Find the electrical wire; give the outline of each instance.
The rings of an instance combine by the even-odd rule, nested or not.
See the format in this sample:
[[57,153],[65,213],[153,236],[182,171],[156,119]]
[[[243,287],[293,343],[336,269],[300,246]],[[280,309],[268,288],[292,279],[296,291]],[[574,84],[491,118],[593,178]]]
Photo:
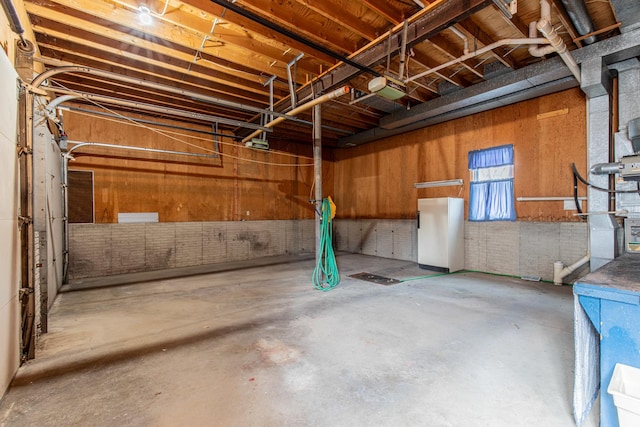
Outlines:
[[637,187],[635,190],[612,190],[597,186],[584,179],[579,173],[574,163],[571,164],[573,175],[574,194],[573,192],[575,206],[578,213],[577,216],[586,221],[589,215],[584,213],[583,212],[578,199],[578,181],[582,182],[585,185],[599,191],[606,192],[610,194],[629,193],[640,193],[640,182],[636,181]]
[[325,198],[322,203],[322,211],[320,247],[317,249],[319,252],[317,264],[313,273],[312,279],[315,289],[322,291],[329,291],[335,288],[340,282],[340,278],[338,269],[332,244],[332,214],[331,203],[329,199]]
[[[121,119],[102,117],[100,119],[113,122],[124,125],[140,127],[139,122],[134,119],[121,115]],[[167,134],[171,134],[179,136],[188,137],[188,138],[210,142],[211,138],[201,137],[176,131],[163,130],[162,133]],[[287,157],[291,157],[308,160],[312,160],[310,157],[297,155],[289,153],[272,150],[268,153]],[[71,110],[72,113],[92,117],[97,117],[91,113],[74,110]],[[239,145],[230,142],[218,141],[218,144],[236,147]],[[205,147],[201,147],[197,145],[193,146],[201,149],[219,154],[216,150],[212,150]],[[150,130],[156,130],[153,128],[148,129],[144,126],[141,127]],[[243,148],[247,149],[249,148],[245,147]],[[230,135],[226,137],[231,137]]]
[[[637,193],[639,189],[631,190],[612,190],[597,186],[584,179],[579,173],[576,168],[575,163],[572,163],[571,166],[574,176],[577,179],[584,184],[596,190],[613,194],[624,193]],[[638,182],[638,186],[640,186],[640,182]]]
[[155,16],[160,17],[164,16],[167,10],[168,4],[169,4],[169,0],[166,0],[165,3],[163,10],[161,13],[159,13],[153,12],[149,7],[150,12]]
[[[68,88],[59,82],[55,81],[56,85],[82,98],[100,108],[129,122],[138,127],[143,128],[188,146],[196,148],[207,152],[216,153],[221,156],[250,163],[284,167],[313,167],[314,163],[279,163],[256,160],[224,153],[194,144],[173,136],[166,131],[155,129],[141,123],[138,123],[122,114],[103,105],[94,100],[85,97],[81,94]],[[218,142],[221,144],[225,144],[244,149],[256,151],[245,146],[235,144]],[[298,158],[303,156],[293,155],[286,153],[287,155]],[[286,155],[284,153],[274,153],[280,155]],[[189,136],[192,138],[199,138]],[[265,154],[272,152],[265,152]]]

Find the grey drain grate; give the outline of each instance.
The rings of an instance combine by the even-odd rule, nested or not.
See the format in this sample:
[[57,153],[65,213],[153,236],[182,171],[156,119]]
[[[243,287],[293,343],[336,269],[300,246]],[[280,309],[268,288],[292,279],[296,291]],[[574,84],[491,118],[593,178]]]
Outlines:
[[350,277],[387,286],[397,284],[403,282],[396,279],[386,277],[364,272],[355,274],[348,276]]

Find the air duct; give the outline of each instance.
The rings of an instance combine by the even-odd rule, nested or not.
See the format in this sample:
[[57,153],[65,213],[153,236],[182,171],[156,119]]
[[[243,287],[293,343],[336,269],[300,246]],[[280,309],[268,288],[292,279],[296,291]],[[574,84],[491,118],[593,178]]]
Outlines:
[[[577,32],[582,36],[589,34],[595,31],[594,26],[589,13],[583,0],[560,0]],[[596,36],[591,36],[582,40],[583,44],[591,44],[597,41]]]

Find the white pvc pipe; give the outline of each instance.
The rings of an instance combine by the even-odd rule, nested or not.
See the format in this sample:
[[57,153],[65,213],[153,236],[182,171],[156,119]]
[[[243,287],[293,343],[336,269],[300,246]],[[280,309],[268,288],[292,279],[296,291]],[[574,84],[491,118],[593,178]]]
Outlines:
[[549,41],[561,58],[565,63],[576,79],[580,84],[581,80],[580,69],[572,55],[568,50],[566,45],[555,29],[554,29],[549,20],[541,19],[537,24],[537,28]]
[[46,109],[48,110],[52,110],[59,106],[61,104],[68,101],[75,99],[79,98],[78,97],[77,95],[64,95],[56,98],[52,101],[47,104]]
[[399,62],[400,60],[399,66],[399,70],[398,75],[401,80],[404,76],[404,72],[406,57],[406,52],[408,24],[408,20],[405,19],[404,23],[401,48]]
[[551,13],[551,8],[550,3],[546,0],[540,0],[540,14],[541,20],[544,19],[550,21]]
[[[267,128],[271,128],[285,120],[289,117],[292,117],[314,106],[346,94],[350,91],[349,86],[344,86],[340,88],[314,99],[286,113],[286,115],[278,117],[263,126]],[[241,141],[243,144],[249,141],[253,138],[259,135],[262,132],[258,129],[246,137]]]
[[[515,200],[521,202],[536,201],[557,201],[574,200],[574,197],[563,197],[549,196],[547,197],[519,197]],[[582,196],[577,198],[580,200],[585,200],[588,198],[584,196]]]
[[549,44],[549,41],[545,38],[521,38],[519,39],[506,39],[498,41],[448,62],[420,73],[405,80],[405,83],[407,83],[434,73],[463,61],[483,54],[503,46],[510,45],[528,45]]
[[456,35],[463,40],[464,44],[463,52],[465,55],[469,53],[469,44],[468,37],[463,33],[453,26],[452,26],[448,28],[450,30]]
[[[537,57],[543,56],[554,51],[558,53],[578,82],[580,83],[581,79],[580,70],[575,60],[568,50],[566,45],[555,29],[551,24],[551,7],[548,0],[540,0],[540,20],[535,25],[535,29],[544,35],[550,45],[549,47],[532,46],[529,49],[530,54]],[[534,21],[529,25],[529,36],[538,34],[533,28]]]
[[574,263],[570,265],[563,268],[563,264],[562,261],[558,261],[554,262],[554,285],[562,285],[562,280],[567,276],[573,272],[578,268],[590,261],[590,255],[588,251],[587,254],[583,257]]
[[[554,52],[555,48],[552,46],[549,45],[545,46],[529,46],[528,51],[533,57],[541,57],[549,54]],[[529,25],[529,38],[537,37],[538,33],[537,26],[537,21],[532,21]]]

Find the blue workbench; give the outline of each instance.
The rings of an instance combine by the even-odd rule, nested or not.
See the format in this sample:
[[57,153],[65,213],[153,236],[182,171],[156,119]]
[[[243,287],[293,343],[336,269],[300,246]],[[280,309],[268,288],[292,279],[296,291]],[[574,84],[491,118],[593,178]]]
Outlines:
[[576,363],[574,395],[574,415],[578,426],[588,414],[600,388],[600,427],[613,427],[618,426],[617,412],[611,395],[606,392],[616,363],[621,363],[640,368],[640,254],[625,254],[579,280],[573,287],[575,302],[575,337]]

